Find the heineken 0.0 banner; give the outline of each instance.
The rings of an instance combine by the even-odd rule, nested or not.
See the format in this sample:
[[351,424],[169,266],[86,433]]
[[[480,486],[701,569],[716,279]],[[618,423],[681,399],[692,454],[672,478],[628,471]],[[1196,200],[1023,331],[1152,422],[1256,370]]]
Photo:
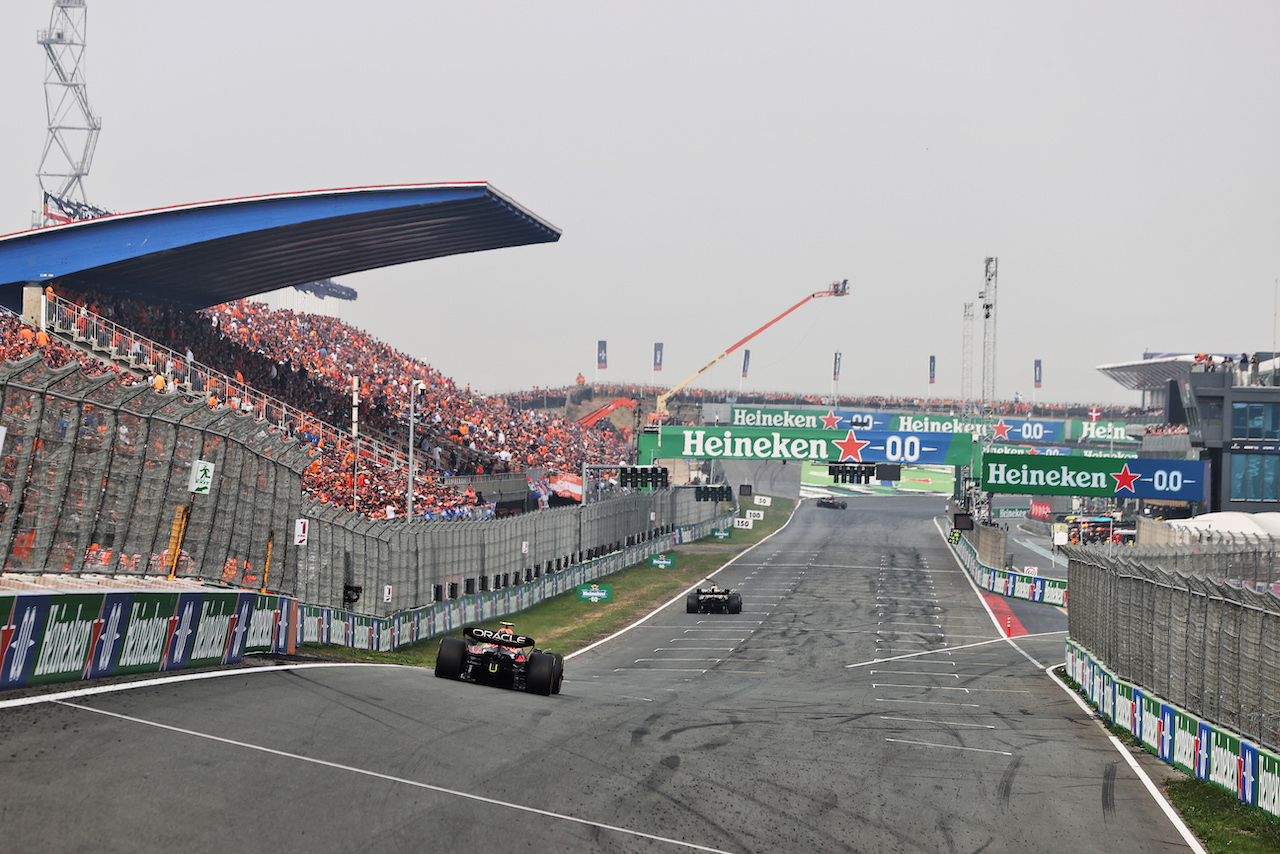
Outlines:
[[577,585],[576,589],[577,595],[577,599],[581,601],[600,602],[613,602],[612,585],[603,585],[593,583],[587,584]]
[[[826,409],[805,409],[750,407],[732,407],[730,427],[844,430],[850,429],[918,433],[967,433],[994,441],[1015,442],[1060,442],[1067,438],[1065,422],[1059,421],[998,418],[994,423],[985,424],[978,420],[951,415],[918,415]],[[1105,438],[1100,427],[1091,437]],[[1123,436],[1123,423],[1117,422],[1120,426],[1118,435]],[[1077,437],[1083,431],[1076,430]]]
[[983,491],[995,493],[1034,495],[1060,495],[1206,501],[1207,480],[1205,463],[1198,461],[1149,459],[1121,459],[1074,457],[1009,457],[984,455],[981,480]]
[[1122,421],[1092,421],[1072,419],[1067,422],[1067,433],[1065,438],[1071,440],[1082,440],[1133,443],[1140,441],[1142,435],[1143,427],[1139,426],[1134,427],[1136,437],[1130,437],[1126,423]]
[[856,462],[864,463],[893,462],[947,465],[968,465],[972,459],[973,441],[969,433],[906,433],[847,429],[839,430],[679,427],[662,427],[658,433],[645,432],[639,436],[639,460],[641,465],[651,463],[653,459],[704,458],[808,461],[833,463]]

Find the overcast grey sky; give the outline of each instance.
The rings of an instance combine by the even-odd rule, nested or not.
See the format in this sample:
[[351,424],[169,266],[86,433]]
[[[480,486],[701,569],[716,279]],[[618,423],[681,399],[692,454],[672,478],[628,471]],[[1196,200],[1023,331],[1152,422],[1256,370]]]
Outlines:
[[[375,184],[484,180],[565,231],[559,243],[455,257],[344,277],[361,295],[336,314],[485,392],[571,383],[578,372],[594,378],[596,340],[609,341],[608,381],[648,382],[654,341],[665,342],[664,383],[673,384],[807,294],[848,277],[851,297],[813,301],[753,341],[748,389],[830,393],[833,352],[844,353],[840,394],[926,395],[928,356],[937,356],[937,396],[960,394],[962,306],[982,289],[984,256],[999,257],[997,396],[1032,395],[1032,360],[1044,360],[1043,401],[1136,402],[1095,367],[1141,357],[1143,350],[1271,350],[1275,280],[1280,274],[1280,2],[1255,2],[579,2],[503,3],[88,0],[87,92],[103,127],[87,186],[90,201],[118,212],[244,195]],[[52,0],[8,0],[0,5],[0,200],[0,234],[26,229],[40,196],[36,173],[45,136],[44,55],[34,35],[49,23]],[[705,388],[739,388],[741,356],[735,353],[696,383]],[[982,365],[981,312],[974,347],[975,370]]]

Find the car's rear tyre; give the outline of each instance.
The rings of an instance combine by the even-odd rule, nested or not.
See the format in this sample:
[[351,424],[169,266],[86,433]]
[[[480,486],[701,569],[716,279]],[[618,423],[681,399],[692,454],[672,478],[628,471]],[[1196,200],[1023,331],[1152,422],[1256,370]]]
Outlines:
[[555,664],[554,679],[552,689],[552,694],[559,694],[563,683],[564,667],[564,659],[563,655],[556,653],[552,653],[555,660]]
[[536,652],[530,655],[527,664],[525,687],[528,692],[549,696],[552,692],[555,680],[555,659],[551,654]]
[[741,613],[742,609],[742,600],[741,593],[729,593],[727,605],[728,613],[733,614]]
[[697,592],[686,595],[686,607],[687,613],[698,613],[700,608],[699,598]]
[[460,678],[465,660],[468,645],[464,639],[456,637],[446,637],[441,640],[434,672],[436,677],[454,679]]

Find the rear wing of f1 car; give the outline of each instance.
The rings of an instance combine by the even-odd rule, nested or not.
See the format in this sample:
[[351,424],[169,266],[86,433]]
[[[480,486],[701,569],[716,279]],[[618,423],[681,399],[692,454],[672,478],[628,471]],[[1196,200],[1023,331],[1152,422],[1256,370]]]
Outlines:
[[463,635],[470,640],[485,643],[490,643],[505,647],[517,648],[532,647],[536,643],[533,638],[517,634],[505,635],[486,629],[475,627],[463,628]]

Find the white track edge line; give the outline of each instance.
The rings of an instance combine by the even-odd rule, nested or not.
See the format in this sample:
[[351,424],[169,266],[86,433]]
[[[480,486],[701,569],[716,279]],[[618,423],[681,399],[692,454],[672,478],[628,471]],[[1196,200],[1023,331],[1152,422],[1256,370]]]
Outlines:
[[1181,817],[1123,744],[1107,730],[1097,713],[1074,691],[1069,688],[1052,670],[1060,665],[1055,664],[1045,667],[1044,672],[1103,730],[1114,747],[1121,754],[1186,843],[1197,854],[1207,854],[1206,850],[1186,825]]

